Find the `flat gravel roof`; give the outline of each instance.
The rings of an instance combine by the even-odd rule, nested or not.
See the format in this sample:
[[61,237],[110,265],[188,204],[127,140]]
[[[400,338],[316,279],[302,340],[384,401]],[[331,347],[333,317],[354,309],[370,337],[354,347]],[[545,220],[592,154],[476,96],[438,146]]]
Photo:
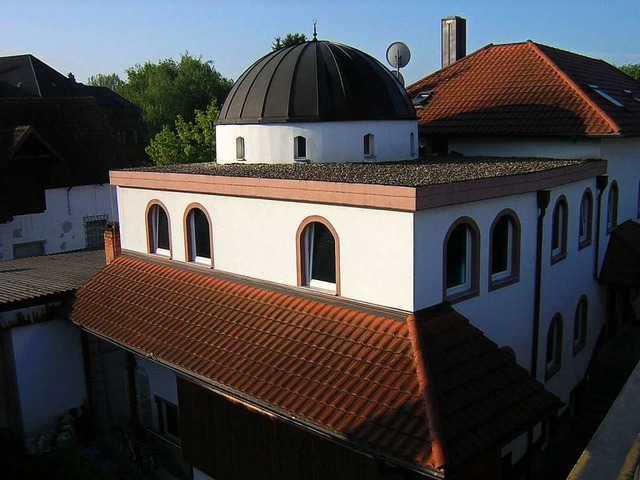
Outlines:
[[399,162],[354,163],[238,164],[218,164],[214,162],[142,167],[127,170],[132,171],[255,178],[369,184],[416,187],[480,179],[524,174],[549,170],[587,163],[594,160],[582,159],[563,159],[508,157],[455,157],[450,156]]

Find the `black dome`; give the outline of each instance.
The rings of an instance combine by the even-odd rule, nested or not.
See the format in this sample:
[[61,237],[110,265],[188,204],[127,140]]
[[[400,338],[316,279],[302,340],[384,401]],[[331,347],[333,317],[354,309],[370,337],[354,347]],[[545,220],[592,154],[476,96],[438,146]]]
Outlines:
[[389,70],[371,56],[350,46],[324,41],[314,40],[275,51],[264,56],[247,69],[235,83],[221,109],[218,124],[238,124],[362,120],[400,120],[416,118],[415,110],[405,91]]

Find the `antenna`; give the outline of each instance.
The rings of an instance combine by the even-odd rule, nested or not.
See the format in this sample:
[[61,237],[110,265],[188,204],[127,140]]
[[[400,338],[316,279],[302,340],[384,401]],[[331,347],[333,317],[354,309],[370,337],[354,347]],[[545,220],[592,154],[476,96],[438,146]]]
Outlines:
[[404,79],[400,73],[400,68],[404,67],[409,63],[411,56],[409,48],[402,42],[394,42],[387,48],[386,55],[388,63],[397,70],[392,73],[404,87]]

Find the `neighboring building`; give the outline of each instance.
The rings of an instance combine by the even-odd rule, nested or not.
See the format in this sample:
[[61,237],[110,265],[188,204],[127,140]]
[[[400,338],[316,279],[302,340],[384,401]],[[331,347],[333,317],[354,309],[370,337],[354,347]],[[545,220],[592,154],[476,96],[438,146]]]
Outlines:
[[[462,313],[472,316],[474,323],[500,344],[513,345],[520,364],[531,366],[532,372],[565,401],[574,400],[604,326],[604,335],[615,331],[620,322],[634,317],[630,301],[637,296],[640,281],[609,269],[605,278],[598,278],[611,234],[620,223],[640,216],[640,84],[609,64],[573,53],[528,41],[523,43],[487,46],[416,82],[407,88],[418,115],[421,148],[428,154],[469,156],[488,155],[606,160],[606,170],[586,181],[564,178],[561,186],[549,189],[542,204],[532,212],[541,222],[539,232],[531,225],[528,250],[534,251],[536,235],[541,241],[539,297],[534,292],[533,284],[524,290],[511,289],[519,297],[518,310],[535,313],[523,316],[515,328],[495,325],[490,314],[496,308],[485,303],[481,296],[458,306]],[[514,330],[526,325],[527,332],[534,321],[534,341],[530,341]],[[612,241],[610,258],[620,258],[622,243]],[[637,234],[630,236],[635,243],[640,239]]]
[[0,263],[0,442],[5,448],[5,442],[18,441],[26,437],[37,437],[53,430],[63,415],[72,412],[78,417],[87,412],[88,403],[81,332],[71,324],[60,309],[63,304],[69,301],[76,289],[99,271],[105,263],[103,250],[94,250],[12,260]]
[[148,130],[142,118],[141,109],[113,91],[105,87],[89,86],[76,82],[72,76],[68,77],[61,74],[31,54],[5,56],[0,58],[0,98],[31,97],[43,99],[54,99],[88,97],[95,101],[106,119],[122,155],[127,158],[131,165],[142,165],[148,160],[144,149],[148,144]]
[[[417,477],[494,478],[547,439],[549,421],[562,404],[527,372],[533,355],[550,388],[566,403],[581,369],[586,366],[601,324],[594,320],[603,290],[593,279],[594,260],[582,259],[605,239],[597,231],[596,189],[608,167],[601,159],[476,156],[415,160],[415,111],[399,87],[383,89],[392,74],[373,59],[349,47],[315,40],[267,54],[237,81],[221,111],[218,128],[227,137],[217,145],[225,165],[199,164],[111,172],[111,183],[117,187],[121,231],[107,242],[107,251],[120,243],[124,252],[79,290],[71,319],[83,329],[128,351],[132,414],[137,423],[175,445],[194,469],[194,478],[348,478]],[[534,339],[536,324],[552,307],[570,319],[587,295],[576,339],[558,329],[548,336],[545,322]],[[307,105],[272,114],[264,87],[286,78],[291,88],[278,83],[278,92],[298,92],[298,78],[307,78],[305,94],[282,97],[287,105]],[[567,208],[590,187],[593,207],[584,214],[589,226],[582,253],[575,211]],[[383,111],[361,107],[358,87],[372,91]],[[372,139],[375,152],[398,149],[397,163],[369,157]],[[250,87],[246,80],[258,74],[257,65],[273,73]],[[386,136],[375,129],[382,124],[398,125],[398,134]],[[270,158],[262,166],[255,146],[263,145]],[[576,279],[567,290],[565,267]],[[352,52],[340,62],[340,52]]]
[[141,122],[139,110],[117,94],[99,87],[86,87],[65,77],[30,55],[0,58],[0,260],[89,248],[102,248],[102,231],[107,221],[115,219],[115,197],[108,183],[108,170],[140,165],[139,154],[118,143],[113,129]]

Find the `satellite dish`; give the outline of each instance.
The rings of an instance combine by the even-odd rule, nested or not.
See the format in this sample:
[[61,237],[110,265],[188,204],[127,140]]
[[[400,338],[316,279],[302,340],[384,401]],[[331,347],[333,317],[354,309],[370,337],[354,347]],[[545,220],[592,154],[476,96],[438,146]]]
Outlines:
[[403,76],[400,72],[396,70],[397,71],[392,71],[392,74],[396,77],[400,84],[404,87],[405,85],[405,81]]
[[411,56],[410,51],[406,44],[399,42],[393,42],[387,49],[386,56],[388,61],[391,66],[397,69],[405,67],[409,63]]

